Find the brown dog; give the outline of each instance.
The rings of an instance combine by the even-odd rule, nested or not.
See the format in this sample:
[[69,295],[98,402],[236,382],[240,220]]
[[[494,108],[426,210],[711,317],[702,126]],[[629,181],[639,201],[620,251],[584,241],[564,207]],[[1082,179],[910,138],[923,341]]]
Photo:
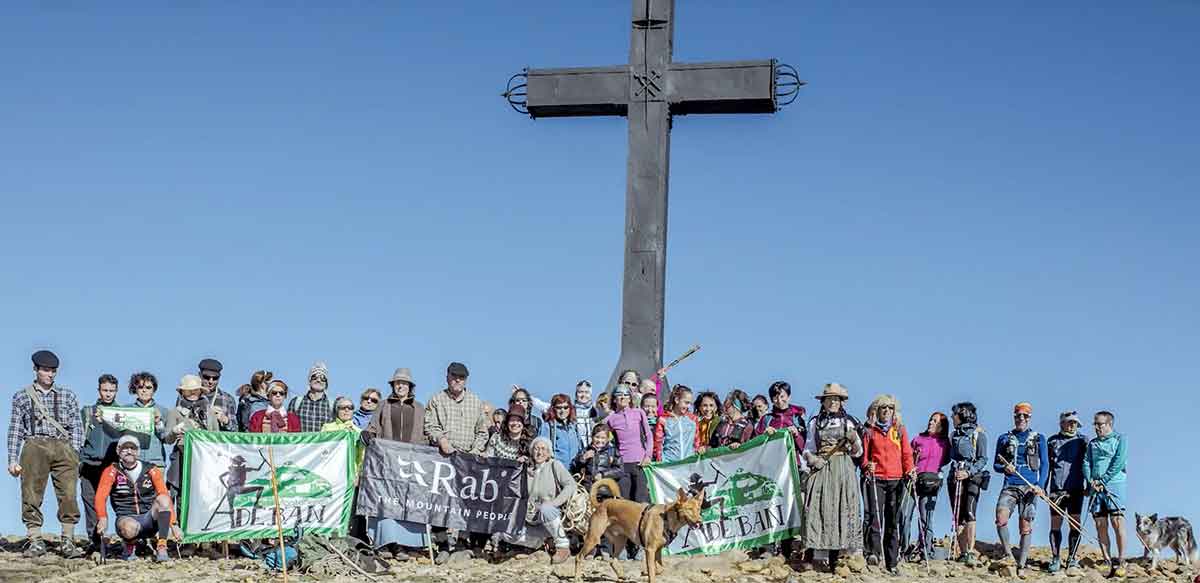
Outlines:
[[[628,540],[645,549],[646,566],[649,583],[655,583],[655,566],[662,567],[662,551],[685,524],[695,528],[700,526],[704,492],[690,498],[684,489],[679,488],[676,501],[669,504],[657,504],[653,505],[626,500],[620,497],[618,484],[611,478],[596,480],[591,489],[591,507],[593,511],[581,551],[576,557],[575,582],[581,581],[583,561],[592,553],[603,536],[608,539],[615,555],[625,548]],[[602,501],[598,499],[599,490],[605,488],[614,496]],[[619,580],[625,578],[613,562],[612,566]]]

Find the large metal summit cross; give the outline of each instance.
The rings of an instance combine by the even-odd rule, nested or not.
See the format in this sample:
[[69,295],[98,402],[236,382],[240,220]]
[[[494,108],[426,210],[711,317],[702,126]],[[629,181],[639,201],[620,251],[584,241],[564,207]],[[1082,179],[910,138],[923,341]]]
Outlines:
[[621,349],[618,363],[606,388],[612,388],[621,370],[636,369],[644,379],[662,366],[663,348],[669,152],[670,129],[673,115],[700,114],[771,113],[795,99],[802,82],[791,67],[768,60],[686,64],[672,62],[675,0],[632,0],[632,25],[629,64],[616,66],[591,68],[529,69],[511,78],[505,96],[514,109],[533,118],[612,115],[628,117],[626,229],[622,307]]

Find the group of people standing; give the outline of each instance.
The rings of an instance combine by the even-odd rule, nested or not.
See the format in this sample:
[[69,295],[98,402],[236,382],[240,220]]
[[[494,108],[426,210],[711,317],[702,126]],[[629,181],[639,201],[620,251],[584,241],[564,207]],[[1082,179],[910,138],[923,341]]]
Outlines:
[[[1115,532],[1117,553],[1111,564],[1114,575],[1123,571],[1126,438],[1113,430],[1114,414],[1104,410],[1093,415],[1094,437],[1088,440],[1074,411],[1059,415],[1059,431],[1049,439],[1030,428],[1033,406],[1022,401],[1013,408],[1013,428],[998,437],[994,456],[988,457],[988,439],[972,402],[954,404],[950,416],[935,411],[919,435],[909,436],[896,397],[881,394],[870,402],[861,421],[846,410],[850,392],[834,382],[815,395],[820,409],[813,415],[792,400],[792,386],[781,380],[770,385],[765,396],[734,389],[724,396],[676,384],[666,391],[664,369],[643,380],[635,370],[621,373],[615,386],[594,398],[590,382],[579,381],[572,396],[562,392],[545,401],[514,384],[506,408],[493,409],[467,387],[468,367],[455,361],[446,370],[446,385],[421,404],[410,369],[397,368],[389,380],[390,392],[367,388],[356,403],[346,397],[328,398],[329,368],[319,361],[309,371],[307,391],[289,399],[289,385],[266,371],[256,371],[234,396],[219,387],[223,365],[207,358],[179,382],[174,407],[156,402],[158,380],[145,371],[130,377],[131,407],[153,408],[154,429],[146,442],[118,432],[99,411],[115,405],[119,381],[108,373],[98,379],[96,402],[80,408],[74,393],[54,381],[60,364],[55,354],[41,350],[32,356],[35,381],[14,396],[8,436],[9,473],[21,479],[22,519],[28,531],[27,556],[44,554],[41,505],[48,478],[54,483],[63,535],[59,548],[64,557],[83,556],[72,535],[80,517],[77,496],[82,493],[87,530],[95,543],[107,527],[107,502],[116,514],[116,532],[126,542],[125,558],[133,558],[139,539],[154,538],[156,560],[166,560],[165,544],[176,522],[182,447],[167,449],[190,430],[267,432],[352,431],[366,444],[376,438],[432,445],[444,455],[463,452],[522,462],[530,474],[528,530],[494,535],[492,543],[537,546],[550,539],[556,563],[568,558],[571,541],[564,526],[566,507],[581,481],[586,488],[599,478],[614,478],[626,499],[649,502],[644,467],[650,463],[678,461],[715,448],[736,448],[760,435],[786,431],[792,436],[803,483],[804,524],[802,537],[762,551],[787,554],[805,549],[805,559],[832,570],[841,556],[863,553],[869,562],[897,574],[900,560],[930,558],[933,553],[934,511],[943,486],[952,511],[952,558],[974,567],[977,502],[996,472],[1003,477],[995,514],[998,535],[1020,571],[1025,570],[1037,503],[1043,499],[1056,510],[1051,521],[1052,571],[1061,569],[1062,513],[1069,516],[1067,568],[1077,565],[1080,517],[1086,503],[1108,557],[1108,526]],[[428,545],[426,525],[369,517],[356,527],[380,550],[404,560]],[[488,535],[433,530],[441,562],[455,553],[481,552]],[[1020,543],[1010,548],[1008,523],[1015,510],[1019,523]],[[914,511],[918,524],[916,544],[908,545]]]

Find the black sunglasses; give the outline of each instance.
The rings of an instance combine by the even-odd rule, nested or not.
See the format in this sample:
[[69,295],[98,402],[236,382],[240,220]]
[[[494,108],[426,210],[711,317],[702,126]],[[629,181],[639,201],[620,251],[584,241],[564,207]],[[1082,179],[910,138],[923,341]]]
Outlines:
[[218,375],[202,375],[202,379],[205,380],[212,381],[219,380],[220,376]]

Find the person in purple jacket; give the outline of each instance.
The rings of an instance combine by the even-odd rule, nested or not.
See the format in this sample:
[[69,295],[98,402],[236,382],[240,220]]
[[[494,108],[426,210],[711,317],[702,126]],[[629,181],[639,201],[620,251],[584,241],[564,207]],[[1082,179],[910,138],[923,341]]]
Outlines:
[[619,384],[612,391],[612,411],[604,420],[612,432],[620,457],[623,462],[622,469],[627,478],[628,491],[621,493],[625,499],[646,503],[649,501],[647,484],[642,467],[650,463],[653,440],[653,434],[650,430],[645,412],[641,408],[632,405],[631,392],[628,386]]
[[907,549],[909,545],[913,510],[919,507],[918,537],[919,547],[915,547],[907,553],[921,561],[929,557],[932,551],[933,533],[933,517],[936,506],[937,495],[942,485],[944,476],[943,469],[950,461],[949,422],[947,416],[941,412],[934,412],[928,420],[927,429],[912,440],[911,445],[916,464],[917,478],[902,500],[901,509],[901,530],[902,544]]

